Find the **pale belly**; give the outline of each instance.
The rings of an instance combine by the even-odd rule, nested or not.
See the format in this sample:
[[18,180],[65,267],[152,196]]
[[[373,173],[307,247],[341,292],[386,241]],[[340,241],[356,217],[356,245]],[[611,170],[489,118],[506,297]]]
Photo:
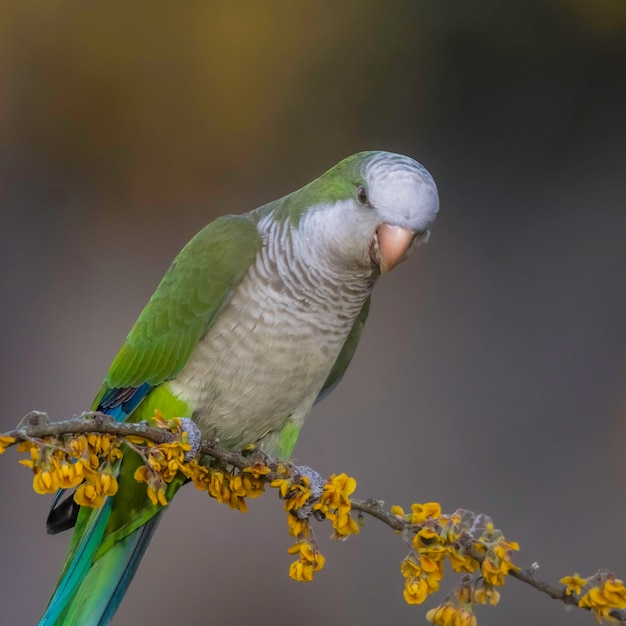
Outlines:
[[309,412],[338,356],[369,291],[347,302],[318,303],[292,298],[269,286],[260,294],[252,279],[245,279],[230,303],[193,353],[184,369],[170,384],[172,391],[193,407],[193,417],[206,437],[217,437],[223,447],[240,449],[280,430],[289,420],[299,427]]

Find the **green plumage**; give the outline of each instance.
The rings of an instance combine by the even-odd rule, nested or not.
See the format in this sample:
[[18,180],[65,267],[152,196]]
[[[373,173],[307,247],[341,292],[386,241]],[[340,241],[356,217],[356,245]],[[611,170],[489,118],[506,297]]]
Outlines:
[[[130,387],[139,388],[145,383],[154,387],[126,420],[141,421],[153,417],[157,408],[166,417],[190,417],[193,409],[160,384],[176,375],[188,360],[190,354],[210,327],[242,279],[260,247],[261,241],[255,225],[246,216],[224,216],[207,225],[183,249],[175,259],[135,324],[111,366],[91,409],[98,410],[103,396],[112,390]],[[134,453],[126,453],[117,471],[119,484],[123,486],[113,500],[102,509],[81,508],[67,558],[59,579],[66,587],[61,613],[43,619],[42,624],[76,624],[80,617],[80,606],[89,607],[91,602],[99,603],[98,592],[102,587],[91,580],[103,575],[104,562],[83,580],[90,568],[116,543],[127,537],[157,514],[162,507],[151,503],[146,494],[145,486],[134,480],[133,475],[142,460]],[[169,500],[183,483],[176,478],[168,487]],[[69,602],[76,593],[81,601]]]
[[154,386],[176,375],[186,363],[191,353],[218,315],[242,279],[261,246],[261,240],[254,224],[246,216],[224,216],[207,225],[183,249],[175,259],[154,294],[134,325],[105,378],[107,388],[137,387],[144,383]]
[[[407,256],[413,243],[426,237],[438,209],[436,186],[424,168],[410,158],[383,152],[364,152],[348,158],[302,189],[241,216],[223,216],[202,229],[178,254],[116,356],[91,407],[121,420],[148,421],[159,409],[165,418],[191,417],[205,437],[217,436],[223,446],[241,450],[252,443],[272,456],[289,457],[304,421],[315,401],[330,392],[343,376],[355,352],[369,310],[371,290],[383,267],[392,267]],[[164,509],[148,500],[145,486],[133,477],[142,460],[128,449],[115,467],[120,490],[99,509],[81,507],[77,517],[63,502],[50,513],[48,528],[55,532],[76,524],[63,572],[39,626],[101,626],[111,621]],[[167,486],[168,502],[184,482],[180,476]],[[401,245],[392,241],[396,233],[404,233]],[[379,243],[378,232],[384,226],[386,238]]]

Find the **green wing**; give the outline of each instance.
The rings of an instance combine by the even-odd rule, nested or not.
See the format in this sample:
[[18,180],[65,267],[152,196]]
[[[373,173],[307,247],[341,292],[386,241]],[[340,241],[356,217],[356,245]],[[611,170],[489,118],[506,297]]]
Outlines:
[[255,225],[245,216],[224,216],[207,225],[183,249],[175,259],[157,289],[137,320],[112,364],[94,404],[94,408],[105,408],[117,395],[118,403],[127,402],[132,410],[142,398],[130,402],[134,389],[144,388],[143,396],[152,388],[177,375],[184,366],[193,350],[230,300],[232,294],[243,278],[261,247],[262,241]]
[[[181,406],[172,406],[177,403],[175,398],[165,398],[160,383],[177,375],[187,361],[194,348],[213,323],[245,275],[262,244],[260,236],[254,224],[246,216],[224,216],[207,225],[186,245],[173,262],[151,299],[142,312],[115,359],[91,408],[105,412],[120,422],[130,418],[134,421],[148,417],[136,409],[149,395],[153,401],[144,407],[153,410],[152,404],[165,411],[170,405],[177,410],[171,415],[187,415]],[[54,502],[47,521],[48,532],[57,533],[74,526],[77,510],[70,498],[59,504],[60,492]]]
[[[184,366],[193,350],[229,301],[261,247],[262,241],[255,225],[246,216],[225,216],[209,224],[190,241],[175,259],[151,299],[142,312],[112,364],[93,406],[110,413],[117,419],[141,419],[154,413],[154,405],[164,409],[164,402],[185,404],[173,397],[160,383],[175,376]],[[68,507],[63,504],[72,501],[68,499],[52,510],[48,519],[49,532],[57,532],[76,524],[68,555],[58,584],[41,624],[78,623],[76,615],[97,614],[107,616],[113,612],[131,578],[156,524],[161,505],[151,505],[144,486],[133,479],[134,470],[142,462],[138,455],[126,455],[113,469],[118,476],[120,490],[99,509]],[[168,487],[168,500],[183,482],[178,476]],[[181,406],[171,415],[185,415],[185,407]]]
[[360,339],[361,334],[369,313],[370,303],[370,297],[368,297],[359,313],[338,357],[317,398],[316,403],[320,401],[333,391],[345,373],[353,357]]

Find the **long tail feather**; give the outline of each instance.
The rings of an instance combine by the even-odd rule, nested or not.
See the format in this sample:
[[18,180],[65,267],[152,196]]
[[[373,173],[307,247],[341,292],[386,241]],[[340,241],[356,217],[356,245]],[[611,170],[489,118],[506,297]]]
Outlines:
[[[100,541],[108,515],[100,515],[71,562],[66,569],[39,625],[40,626],[104,626],[110,622],[126,591],[161,517],[160,512],[125,538],[118,542],[92,563],[92,557]],[[98,528],[103,523],[103,529]]]
[[85,521],[84,529],[81,529],[80,536],[75,535],[72,539],[72,543],[69,554],[53,595],[40,622],[40,626],[51,626],[65,623],[62,619],[71,600],[79,587],[91,565],[92,555],[100,543],[111,512],[111,502],[109,498],[106,503],[98,510],[89,511],[89,516]]

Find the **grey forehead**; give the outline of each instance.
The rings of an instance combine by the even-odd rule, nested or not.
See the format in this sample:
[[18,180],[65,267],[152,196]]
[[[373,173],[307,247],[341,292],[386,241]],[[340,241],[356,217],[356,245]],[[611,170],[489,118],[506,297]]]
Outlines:
[[411,158],[403,155],[386,152],[379,152],[370,158],[365,165],[364,174],[370,181],[383,181],[389,178],[397,179],[400,178],[419,178],[424,182],[435,185],[432,177],[423,165]]

